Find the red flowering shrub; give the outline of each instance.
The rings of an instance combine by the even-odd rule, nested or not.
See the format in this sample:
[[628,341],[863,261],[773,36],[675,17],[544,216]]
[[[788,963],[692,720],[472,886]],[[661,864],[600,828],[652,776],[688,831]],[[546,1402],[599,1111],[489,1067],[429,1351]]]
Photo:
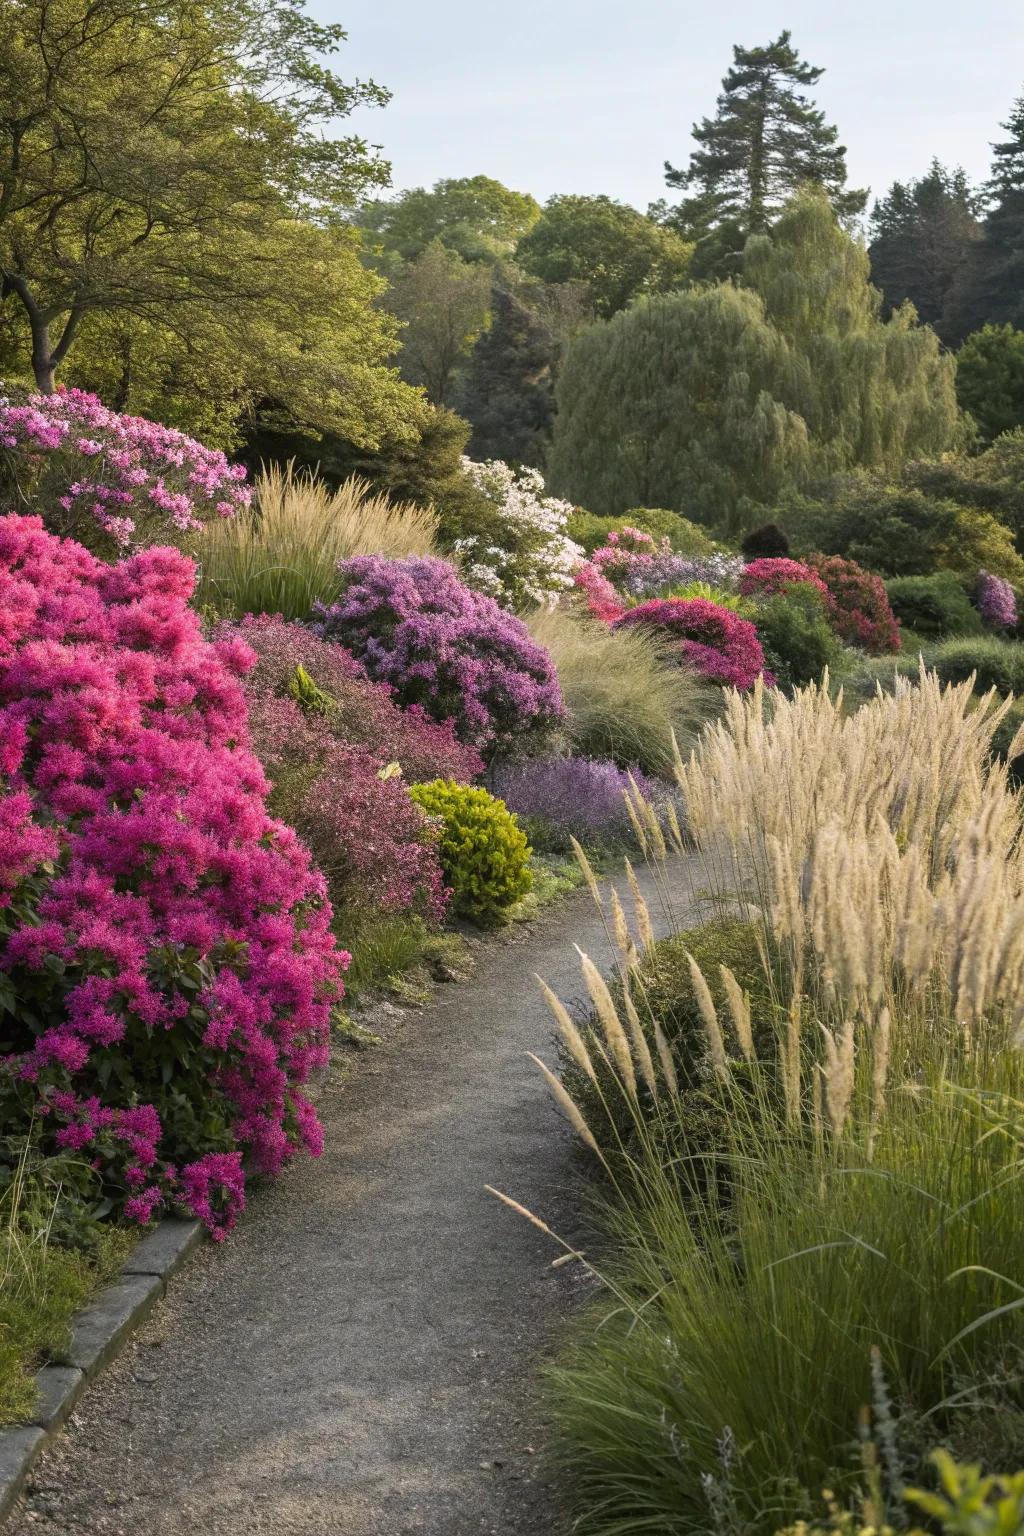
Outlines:
[[643,603],[625,613],[613,627],[641,624],[659,629],[678,639],[681,656],[700,674],[710,681],[744,690],[752,687],[758,676],[764,675],[767,682],[774,681],[765,669],[765,660],[755,626],[735,612],[703,599],[668,598]]
[[824,583],[830,597],[830,620],[837,633],[849,644],[860,647],[872,655],[899,651],[901,645],[899,624],[894,614],[881,577],[866,570],[854,561],[838,556],[812,554],[807,557],[806,563]]
[[245,1167],[272,1174],[299,1148],[320,1152],[322,1131],[300,1084],[327,1058],[330,1011],[348,958],[333,941],[325,885],[295,833],[267,813],[265,776],[250,747],[241,676],[253,659],[241,641],[206,642],[189,607],[195,568],[177,550],[153,549],[111,566],[45,532],[40,518],[0,517],[0,1123],[17,1126],[35,1117],[51,1150],[72,1149],[92,1162],[104,1194],[136,1219],[148,1219],[166,1200],[180,1200],[223,1236],[244,1204]]
[[440,777],[466,783],[483,772],[484,763],[476,749],[457,740],[451,720],[439,724],[416,705],[402,710],[388,685],[371,681],[358,661],[341,646],[319,638],[307,627],[286,621],[277,615],[248,615],[236,625],[225,624],[217,629],[217,638],[235,636],[255,651],[256,663],[245,682],[249,697],[298,696],[297,669],[301,669],[324,696],[319,701],[319,712],[327,717],[332,734],[341,742],[367,747],[383,764],[397,760],[407,782],[428,782]]
[[828,587],[818,574],[802,562],[786,558],[767,557],[753,560],[744,567],[739,581],[739,592],[745,596],[771,596],[785,591],[795,584],[810,585],[828,600]]
[[579,566],[574,574],[574,585],[583,594],[589,614],[607,623],[612,623],[622,615],[625,609],[624,602],[608,578],[591,560]]

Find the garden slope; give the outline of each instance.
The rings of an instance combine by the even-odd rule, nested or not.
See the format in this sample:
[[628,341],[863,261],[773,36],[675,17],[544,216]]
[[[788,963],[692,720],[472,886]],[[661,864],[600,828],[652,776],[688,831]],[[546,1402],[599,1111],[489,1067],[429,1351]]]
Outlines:
[[[331,1086],[321,1103],[328,1151],[259,1193],[229,1243],[202,1251],[135,1344],[88,1395],[76,1424],[41,1465],[27,1511],[11,1523],[18,1536],[49,1530],[148,1536],[454,1536],[497,1531],[503,1536],[549,1536],[555,1526],[552,1499],[536,1469],[544,1431],[533,1396],[536,1363],[551,1343],[580,1278],[548,1266],[556,1251],[548,1239],[483,1192],[485,1182],[507,1190],[571,1234],[570,1145],[526,1049],[552,1060],[551,1020],[531,978],[538,971],[566,997],[581,992],[574,940],[604,966],[609,960],[601,924],[585,891],[563,904],[541,928],[513,943],[488,945],[470,982],[445,989],[390,1042],[369,1052],[349,1082]],[[673,871],[682,908],[687,873],[678,861]]]

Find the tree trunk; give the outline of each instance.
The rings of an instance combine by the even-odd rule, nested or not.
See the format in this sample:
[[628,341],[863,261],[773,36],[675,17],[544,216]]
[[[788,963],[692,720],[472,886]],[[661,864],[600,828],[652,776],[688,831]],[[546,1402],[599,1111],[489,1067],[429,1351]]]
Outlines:
[[54,393],[55,385],[55,372],[48,324],[44,320],[33,317],[31,329],[32,335],[32,366],[37,388],[42,395],[50,395]]

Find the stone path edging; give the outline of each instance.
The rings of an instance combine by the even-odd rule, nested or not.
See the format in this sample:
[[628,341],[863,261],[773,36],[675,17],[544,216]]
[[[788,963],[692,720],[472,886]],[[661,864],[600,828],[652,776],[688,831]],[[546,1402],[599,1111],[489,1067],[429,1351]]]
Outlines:
[[91,1380],[115,1358],[167,1288],[170,1279],[203,1238],[203,1227],[198,1221],[168,1217],[138,1244],[124,1264],[120,1278],[99,1292],[91,1304],[73,1319],[69,1347],[52,1363],[41,1368],[35,1377],[39,1398],[31,1422],[0,1428],[0,1525],[12,1513],[37,1458],[63,1427]]

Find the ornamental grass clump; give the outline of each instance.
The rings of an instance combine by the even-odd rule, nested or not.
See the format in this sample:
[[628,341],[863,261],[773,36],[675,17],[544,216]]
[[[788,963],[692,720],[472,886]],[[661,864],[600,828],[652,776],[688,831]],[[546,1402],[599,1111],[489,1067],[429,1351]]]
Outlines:
[[316,601],[333,602],[341,591],[340,561],[357,555],[376,554],[390,558],[432,555],[439,520],[434,512],[372,492],[368,482],[352,477],[333,490],[322,480],[291,465],[265,467],[255,479],[252,510],[234,520],[208,525],[195,550],[200,566],[197,601],[227,616],[239,617],[247,613],[280,614],[289,619],[306,619]]
[[152,549],[111,566],[45,532],[40,518],[0,518],[0,1120],[6,1127],[41,1123],[45,1150],[74,1151],[97,1167],[104,1196],[131,1218],[146,1222],[166,1205],[182,1203],[222,1236],[243,1207],[247,1172],[276,1173],[300,1148],[318,1154],[323,1132],[301,1085],[327,1058],[330,1019],[347,959],[331,935],[325,884],[295,833],[268,814],[264,771],[251,751],[242,678],[253,655],[239,639],[207,642],[188,603],[195,579],[192,563],[174,549]]
[[23,400],[0,398],[0,494],[10,505],[42,515],[48,530],[75,538],[109,560],[131,547],[191,537],[209,521],[233,520],[251,499],[244,466],[231,464],[225,456],[177,430],[149,420],[112,412],[95,396],[76,389],[60,390],[51,395],[29,395]]
[[487,758],[544,740],[564,718],[564,706],[552,658],[534,641],[522,621],[503,610],[491,597],[466,587],[451,564],[435,558],[386,559],[372,555],[344,561],[340,567],[344,590],[336,604],[315,606],[314,633],[347,648],[373,678],[389,685],[402,706],[420,706],[435,722],[451,721],[458,739],[479,749]]

